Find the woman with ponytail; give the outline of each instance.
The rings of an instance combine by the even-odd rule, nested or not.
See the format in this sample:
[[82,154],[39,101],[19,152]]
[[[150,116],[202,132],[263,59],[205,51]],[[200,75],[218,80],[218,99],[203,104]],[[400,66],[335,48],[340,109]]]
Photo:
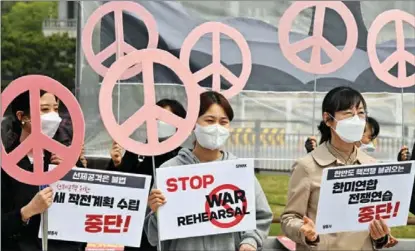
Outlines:
[[322,108],[322,120],[318,128],[321,134],[320,145],[308,155],[296,161],[290,181],[287,204],[281,218],[281,224],[283,232],[296,243],[298,251],[313,250],[372,250],[386,247],[390,239],[389,229],[383,220],[373,220],[369,227],[369,231],[341,233],[318,235],[314,224],[316,218],[318,201],[319,200],[321,179],[324,168],[340,166],[367,164],[375,162],[375,160],[359,149],[356,145],[362,138],[367,119],[366,103],[362,95],[357,91],[349,87],[337,87],[328,92],[323,101]]

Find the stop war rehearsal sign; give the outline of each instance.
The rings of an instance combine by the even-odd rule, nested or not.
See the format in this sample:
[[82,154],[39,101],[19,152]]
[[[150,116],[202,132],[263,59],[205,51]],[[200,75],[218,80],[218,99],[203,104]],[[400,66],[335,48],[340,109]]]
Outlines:
[[324,169],[322,179],[316,224],[318,234],[325,234],[341,232],[368,230],[370,222],[376,219],[384,219],[389,227],[403,226],[407,224],[408,215],[415,172],[415,162],[403,162],[340,167]]
[[146,210],[151,177],[143,175],[133,175],[124,173],[101,171],[82,168],[74,168],[61,179],[61,180],[50,185],[54,192],[53,203],[48,212],[48,238],[51,239],[91,243],[108,244],[112,244],[136,247],[140,247],[142,232]]
[[159,208],[158,214],[159,232],[159,240],[166,240],[243,231],[256,229],[255,190],[254,160],[250,159],[222,161],[176,167],[161,168],[157,169],[157,187],[162,191],[166,198],[166,204]]

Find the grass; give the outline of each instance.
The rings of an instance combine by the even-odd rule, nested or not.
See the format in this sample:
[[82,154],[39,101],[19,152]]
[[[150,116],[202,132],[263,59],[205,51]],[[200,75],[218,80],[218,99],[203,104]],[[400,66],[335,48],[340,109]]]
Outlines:
[[[290,176],[286,175],[259,174],[257,177],[262,186],[274,215],[274,217],[278,217],[282,214],[286,201],[288,186],[289,177]],[[392,228],[392,233],[395,237],[400,238],[415,238],[415,226],[411,226],[399,227]],[[283,235],[279,224],[272,224],[269,236]],[[413,215],[410,216],[413,217]]]

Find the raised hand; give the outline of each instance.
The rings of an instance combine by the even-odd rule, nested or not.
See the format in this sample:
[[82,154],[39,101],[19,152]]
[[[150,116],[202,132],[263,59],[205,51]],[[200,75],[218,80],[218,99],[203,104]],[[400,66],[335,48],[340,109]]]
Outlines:
[[301,226],[300,230],[305,236],[308,241],[313,242],[317,240],[318,236],[318,235],[315,229],[315,225],[313,221],[309,218],[306,216],[304,216],[303,219],[304,222],[302,228]]
[[400,151],[398,155],[398,161],[405,161],[410,159],[410,157],[409,148],[407,146],[403,146]]
[[309,153],[314,150],[317,146],[317,141],[316,137],[312,136],[310,137],[308,137],[305,143],[305,147],[307,151],[307,153]]
[[119,166],[121,163],[122,159],[122,155],[123,149],[118,143],[114,142],[113,141],[111,152],[110,151],[111,158],[113,162],[115,167]]

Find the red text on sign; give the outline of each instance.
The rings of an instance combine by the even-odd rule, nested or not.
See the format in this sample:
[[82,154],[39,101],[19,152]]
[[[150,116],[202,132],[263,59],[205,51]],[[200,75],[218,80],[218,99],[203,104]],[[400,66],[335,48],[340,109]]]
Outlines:
[[390,203],[380,204],[375,206],[371,206],[361,207],[359,210],[359,220],[358,218],[359,223],[365,223],[373,221],[374,219],[378,220],[383,219],[388,219],[392,217],[396,217],[398,214],[400,203],[401,202],[396,202],[394,206],[393,205],[393,204],[389,202]]
[[[211,175],[205,175],[201,176],[195,175],[197,176],[187,177],[171,178],[167,179],[166,183],[167,185],[167,191],[171,192],[175,192],[179,189],[183,190],[184,191],[190,188],[194,190],[200,189],[203,188],[207,188],[207,186],[213,184],[215,178]],[[180,183],[182,185],[179,187]]]
[[124,220],[121,215],[86,215],[85,227],[85,231],[89,233],[115,233],[128,232],[129,224],[130,226],[131,216],[126,216]]

